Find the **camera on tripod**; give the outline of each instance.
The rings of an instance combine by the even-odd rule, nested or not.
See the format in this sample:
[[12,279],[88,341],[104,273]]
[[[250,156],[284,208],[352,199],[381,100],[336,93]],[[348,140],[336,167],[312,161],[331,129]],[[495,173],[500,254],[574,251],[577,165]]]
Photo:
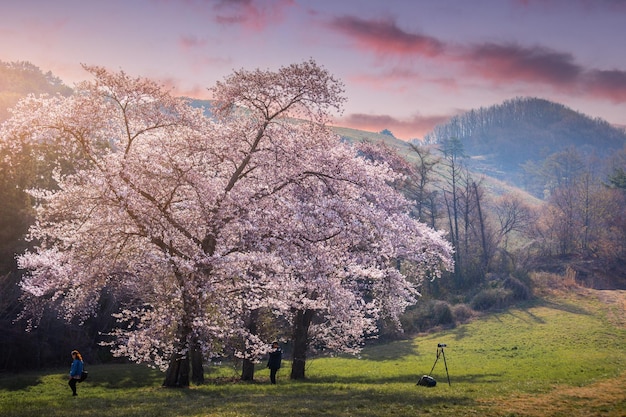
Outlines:
[[448,346],[444,343],[437,343],[437,352],[435,361],[431,369],[430,373],[421,377],[417,383],[417,385],[432,387],[436,386],[436,381],[431,375],[440,357],[443,357],[447,378],[450,387],[450,379],[445,353],[443,348]]

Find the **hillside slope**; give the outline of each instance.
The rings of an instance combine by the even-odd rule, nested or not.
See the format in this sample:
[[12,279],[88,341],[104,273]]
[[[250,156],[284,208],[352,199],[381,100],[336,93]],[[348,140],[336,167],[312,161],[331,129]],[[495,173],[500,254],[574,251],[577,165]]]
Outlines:
[[615,151],[623,148],[626,143],[626,131],[612,126],[604,120],[591,118],[560,104],[537,98],[518,98],[493,106],[470,111],[452,118],[446,123],[435,127],[424,139],[426,143],[438,143],[449,138],[461,139],[465,152],[469,155],[472,168],[493,176],[520,184],[519,177],[522,172],[522,164],[528,161],[538,162],[553,154],[573,147],[584,155],[596,155],[603,158]]
[[63,84],[61,80],[50,72],[44,73],[37,67],[27,62],[13,62],[9,63],[0,61],[0,122],[6,120],[10,115],[8,109],[12,107],[22,98],[30,94],[48,94],[52,95],[56,94],[69,95],[72,91],[69,87]]
[[[338,126],[332,126],[333,131],[343,139],[350,142],[360,142],[383,143],[390,148],[405,156],[411,152],[410,145],[406,142],[387,134],[365,131],[356,129]],[[189,99],[192,106],[198,108],[203,108],[206,113],[210,113],[210,111],[212,104],[210,100]]]

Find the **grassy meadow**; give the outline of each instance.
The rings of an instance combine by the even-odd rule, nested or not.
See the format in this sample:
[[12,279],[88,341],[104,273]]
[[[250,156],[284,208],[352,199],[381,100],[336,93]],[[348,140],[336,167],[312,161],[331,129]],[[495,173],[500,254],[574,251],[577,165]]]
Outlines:
[[[270,386],[267,370],[260,364],[253,384],[236,381],[239,370],[227,365],[207,368],[207,384],[186,389],[165,389],[160,387],[163,377],[160,372],[136,365],[112,365],[86,366],[90,372],[89,380],[78,385],[79,396],[73,398],[66,379],[66,369],[20,374],[0,374],[0,417],[47,416],[164,416],[239,416],[420,416],[626,416],[626,291],[596,291],[579,289],[566,295],[552,295],[504,312],[485,315],[456,328],[432,333],[407,340],[369,346],[359,357],[326,357],[309,360],[306,381],[293,382],[288,379],[289,363],[278,373],[278,385]],[[440,357],[431,373],[438,381],[433,389],[415,385],[420,376],[429,373],[435,362],[438,343],[445,343],[445,361]],[[447,381],[445,363],[449,366],[450,386]]]

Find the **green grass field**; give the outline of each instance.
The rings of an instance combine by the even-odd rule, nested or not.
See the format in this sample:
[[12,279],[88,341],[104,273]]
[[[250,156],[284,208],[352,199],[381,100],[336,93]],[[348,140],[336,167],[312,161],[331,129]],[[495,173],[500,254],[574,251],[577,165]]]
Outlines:
[[[410,340],[370,346],[358,357],[317,358],[309,361],[306,382],[288,381],[288,368],[279,371],[279,383],[275,387],[268,383],[268,372],[260,364],[255,383],[236,382],[237,370],[225,365],[208,368],[208,384],[187,389],[165,389],[160,387],[163,378],[160,372],[133,365],[113,365],[89,366],[90,378],[79,386],[79,397],[72,397],[67,382],[65,369],[14,375],[0,374],[0,417],[61,416],[356,416],[626,416],[626,292],[579,290],[566,296],[550,297],[505,312],[487,315],[453,329],[430,334]],[[438,342],[448,344],[444,351],[451,382],[448,386],[443,356],[438,360],[432,374],[439,381],[434,388],[415,386],[419,377],[429,372],[435,362]]]

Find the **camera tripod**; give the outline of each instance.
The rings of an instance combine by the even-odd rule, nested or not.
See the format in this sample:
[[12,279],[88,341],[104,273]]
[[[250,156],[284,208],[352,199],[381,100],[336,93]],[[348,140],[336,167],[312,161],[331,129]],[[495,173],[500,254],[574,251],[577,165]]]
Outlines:
[[443,359],[446,371],[447,378],[449,386],[451,386],[446,359],[445,356],[444,348],[447,345],[439,343],[441,344],[438,344],[437,349],[436,359],[430,372],[429,375],[432,375],[432,373],[441,355]]

